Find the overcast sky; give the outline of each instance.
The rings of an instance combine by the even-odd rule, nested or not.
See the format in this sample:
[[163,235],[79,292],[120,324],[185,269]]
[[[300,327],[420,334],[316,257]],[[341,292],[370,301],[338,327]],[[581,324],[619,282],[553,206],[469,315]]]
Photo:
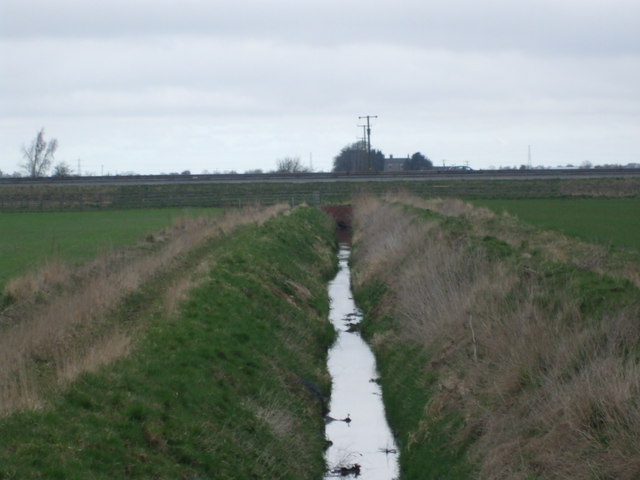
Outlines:
[[20,150],[44,126],[47,138],[56,137],[60,145],[56,158],[87,174],[139,173],[271,170],[279,157],[298,156],[316,170],[329,170],[339,149],[362,136],[360,115],[378,115],[372,122],[372,146],[396,157],[420,151],[438,164],[468,164],[474,168],[526,164],[530,144],[533,165],[553,166],[590,161],[595,164],[640,162],[640,3],[636,0],[451,0],[436,2],[420,0],[0,0],[0,170],[6,173],[20,170]]

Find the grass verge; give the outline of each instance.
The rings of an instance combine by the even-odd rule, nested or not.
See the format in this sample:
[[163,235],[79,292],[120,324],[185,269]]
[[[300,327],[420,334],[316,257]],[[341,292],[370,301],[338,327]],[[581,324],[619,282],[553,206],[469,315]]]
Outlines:
[[[164,479],[319,478],[323,471],[323,422],[318,403],[299,380],[303,377],[327,390],[329,382],[325,369],[326,350],[334,335],[326,319],[328,311],[326,280],[334,272],[332,225],[321,212],[307,208],[270,220],[261,227],[244,227],[216,249],[214,264],[203,283],[194,289],[175,315],[166,318],[157,309],[145,310],[153,319],[130,355],[93,373],[84,373],[61,393],[53,395],[46,409],[17,413],[0,420],[0,478],[66,478],[153,478]],[[136,310],[137,299],[130,298],[129,315]]]

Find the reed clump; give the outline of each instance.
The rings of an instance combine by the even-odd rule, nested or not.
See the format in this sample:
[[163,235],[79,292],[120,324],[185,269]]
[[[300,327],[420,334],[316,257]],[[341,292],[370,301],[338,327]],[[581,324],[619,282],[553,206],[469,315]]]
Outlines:
[[[0,313],[0,414],[6,414],[18,409],[35,407],[42,404],[42,393],[49,391],[57,385],[72,380],[85,371],[90,371],[127,353],[134,341],[135,326],[126,319],[113,320],[113,314],[130,296],[142,288],[145,284],[174,270],[172,281],[162,289],[161,295],[169,309],[174,309],[186,292],[202,279],[208,264],[193,271],[180,272],[180,261],[211,239],[226,235],[242,225],[261,223],[288,208],[280,204],[266,208],[250,208],[225,214],[219,217],[182,218],[175,220],[171,227],[148,237],[146,242],[132,247],[105,254],[86,264],[75,268],[56,263],[47,265],[40,271],[7,282],[4,293],[10,304]],[[126,328],[120,328],[119,323],[127,324]]]
[[[396,384],[384,391],[390,412],[403,411],[392,404],[402,403],[407,413],[395,413],[403,448],[405,473],[412,471],[412,462],[434,448],[429,442],[442,442],[439,432],[446,430],[447,448],[466,452],[455,462],[471,464],[477,477],[485,479],[530,479],[639,478],[640,466],[640,358],[637,353],[640,345],[640,294],[631,282],[600,275],[599,268],[576,265],[573,257],[561,262],[559,255],[530,255],[520,239],[508,242],[495,213],[476,210],[464,202],[393,197],[394,205],[370,198],[354,203],[354,286],[358,296],[366,295],[369,284],[384,284],[384,295],[375,299],[369,326],[382,368],[387,374],[425,379],[414,383],[422,386],[424,399],[410,411],[407,398],[416,398],[416,392]],[[394,364],[393,359],[416,348],[424,354]],[[385,249],[387,235],[393,238],[394,253]],[[402,233],[394,230],[395,225],[404,227]],[[539,233],[536,242],[545,237]],[[487,222],[494,222],[490,231]]]

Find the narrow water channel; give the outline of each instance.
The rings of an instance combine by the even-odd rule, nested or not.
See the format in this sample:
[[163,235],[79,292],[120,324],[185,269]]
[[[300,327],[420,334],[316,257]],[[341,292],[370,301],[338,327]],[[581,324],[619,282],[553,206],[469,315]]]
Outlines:
[[328,288],[331,308],[329,318],[339,334],[328,355],[328,369],[332,379],[332,389],[330,405],[326,426],[326,435],[331,444],[325,455],[328,470],[324,479],[358,477],[368,480],[391,480],[398,477],[397,449],[385,416],[380,387],[376,381],[378,377],[374,355],[354,325],[361,321],[362,315],[355,305],[352,296],[348,261],[350,250],[348,245],[341,245],[339,253],[339,272]]

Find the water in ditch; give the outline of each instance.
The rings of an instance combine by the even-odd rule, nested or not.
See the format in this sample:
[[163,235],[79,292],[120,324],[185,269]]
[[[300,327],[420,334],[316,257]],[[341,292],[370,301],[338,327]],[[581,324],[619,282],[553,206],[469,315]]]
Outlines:
[[398,459],[397,448],[386,420],[380,387],[377,382],[378,375],[373,353],[361,337],[356,326],[363,317],[352,299],[348,260],[350,252],[348,245],[341,245],[339,253],[339,272],[328,288],[331,305],[329,317],[339,335],[328,356],[328,369],[332,379],[330,410],[326,418],[326,435],[331,444],[325,455],[328,470],[324,479],[357,477],[369,480],[391,480],[398,477]]

